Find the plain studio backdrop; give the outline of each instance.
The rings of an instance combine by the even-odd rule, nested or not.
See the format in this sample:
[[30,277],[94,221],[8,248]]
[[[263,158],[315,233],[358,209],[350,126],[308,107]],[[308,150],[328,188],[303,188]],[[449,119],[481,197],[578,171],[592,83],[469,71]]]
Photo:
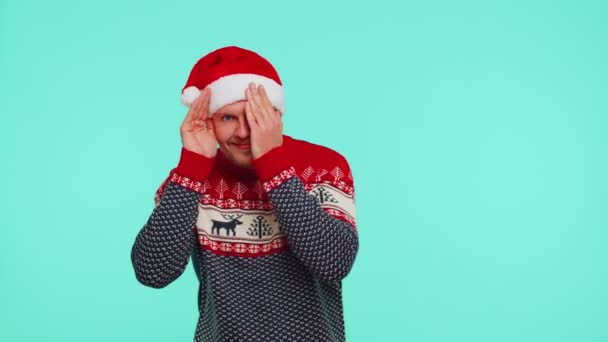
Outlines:
[[[130,262],[131,243],[152,212],[154,192],[180,158],[179,127],[187,111],[178,98],[192,65],[205,54],[221,46],[236,45],[259,52],[275,65],[286,87],[285,134],[333,148],[347,157],[354,175],[360,248],[354,268],[342,284],[347,341],[494,342],[531,341],[608,341],[608,6],[605,1],[432,1],[428,2],[224,1],[49,1],[1,0],[0,5],[0,113],[2,173],[0,260],[0,341],[192,341],[197,317],[197,282],[191,263],[180,278],[161,291],[138,284]],[[234,324],[257,324],[255,318]]]

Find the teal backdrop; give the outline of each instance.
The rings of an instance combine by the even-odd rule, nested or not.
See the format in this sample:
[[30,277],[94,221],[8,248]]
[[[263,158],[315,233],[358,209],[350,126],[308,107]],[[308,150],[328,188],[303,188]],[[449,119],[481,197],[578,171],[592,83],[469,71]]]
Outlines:
[[360,248],[354,268],[343,283],[347,341],[493,342],[608,341],[608,3],[604,1],[316,1],[50,1],[0,0],[0,138],[1,144],[0,341],[192,341],[197,317],[197,283],[191,264],[180,278],[161,291],[138,284],[130,262],[131,243],[152,212],[156,188],[178,161],[180,145],[179,126],[186,112],[178,97],[193,64],[206,53],[224,45],[237,45],[257,51],[275,64],[284,83],[286,95],[285,134],[333,148],[346,156],[354,173]]

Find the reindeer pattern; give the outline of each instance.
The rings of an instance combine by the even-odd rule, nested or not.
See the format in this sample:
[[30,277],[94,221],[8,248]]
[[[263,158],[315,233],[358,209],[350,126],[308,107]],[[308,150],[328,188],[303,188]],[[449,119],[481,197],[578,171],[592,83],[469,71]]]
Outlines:
[[280,224],[273,210],[268,211],[258,210],[222,209],[213,206],[199,205],[199,213],[196,225],[199,235],[203,235],[218,241],[223,240],[233,242],[260,242],[269,241],[283,234],[281,230]]
[[231,231],[234,237],[236,234],[235,229],[237,225],[241,225],[244,223],[238,219],[244,215],[229,215],[221,213],[224,218],[230,220],[226,222],[224,221],[212,220],[212,229],[211,227],[212,235],[216,229],[218,236],[222,227],[226,230],[226,235],[228,235]]
[[[207,180],[197,189],[205,194],[199,204],[196,226],[200,244],[203,248],[218,249],[224,251],[239,252],[245,248],[250,248],[254,250],[259,247],[262,251],[270,245],[275,249],[286,243],[286,237],[282,230],[277,216],[264,191],[264,185],[258,180],[253,183],[234,182],[223,178],[212,181]],[[295,171],[302,182],[306,191],[318,201],[321,208],[331,215],[338,217],[354,224],[355,212],[353,190],[343,179],[347,178],[352,181],[352,173],[343,171],[340,166],[328,167],[322,167],[315,165],[309,165],[300,172]]]

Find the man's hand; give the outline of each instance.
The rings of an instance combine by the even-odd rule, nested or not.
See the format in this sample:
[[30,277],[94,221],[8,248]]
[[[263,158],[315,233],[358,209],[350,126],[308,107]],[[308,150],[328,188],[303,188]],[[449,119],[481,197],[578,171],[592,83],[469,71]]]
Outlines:
[[205,88],[196,100],[192,104],[180,128],[182,144],[184,148],[191,151],[205,156],[209,158],[215,157],[217,153],[217,141],[214,132],[213,120],[208,117],[208,113],[210,94],[210,89]]
[[275,147],[281,146],[283,141],[283,125],[280,112],[274,109],[262,85],[257,86],[251,82],[246,90],[246,97],[247,99],[245,108],[246,112],[246,116],[250,129],[252,155],[255,160]]

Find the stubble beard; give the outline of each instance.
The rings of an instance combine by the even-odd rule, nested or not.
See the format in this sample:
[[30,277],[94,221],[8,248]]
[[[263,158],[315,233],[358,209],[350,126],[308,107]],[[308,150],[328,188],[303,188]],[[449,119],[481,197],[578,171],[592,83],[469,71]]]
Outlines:
[[237,145],[242,144],[249,144],[251,143],[249,139],[245,140],[241,140],[237,138],[233,140],[229,139],[227,146],[227,148],[231,156],[230,160],[231,159],[233,163],[242,168],[249,168],[253,167],[253,162],[252,164],[253,159],[251,153],[251,148],[244,150],[240,149]]

